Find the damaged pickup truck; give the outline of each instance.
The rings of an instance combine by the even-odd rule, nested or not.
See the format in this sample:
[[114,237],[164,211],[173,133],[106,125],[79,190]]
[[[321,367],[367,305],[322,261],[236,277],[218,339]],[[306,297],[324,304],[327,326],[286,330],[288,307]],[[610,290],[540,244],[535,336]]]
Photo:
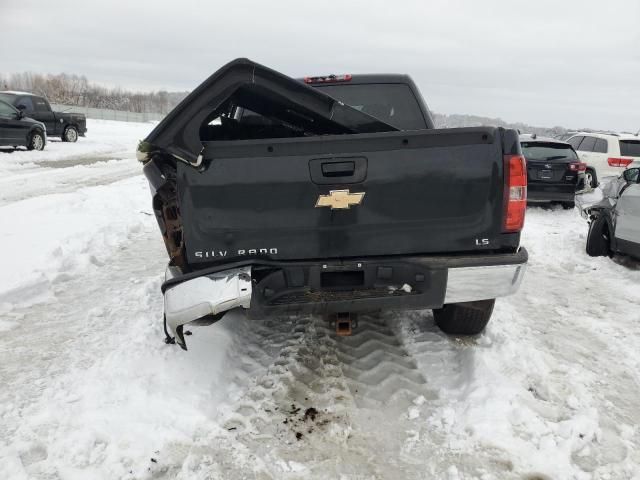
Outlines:
[[607,182],[602,189],[603,197],[600,201],[594,204],[581,206],[581,215],[589,220],[589,230],[587,238],[586,249],[587,254],[591,256],[607,256],[612,257],[616,254],[626,255],[640,260],[640,167],[632,166],[624,171],[622,175]]
[[137,154],[152,190],[153,208],[170,258],[163,286],[166,333],[186,350],[183,327],[190,322],[212,323],[234,308],[243,308],[251,319],[271,314],[313,313],[336,319],[337,334],[349,334],[353,315],[384,309],[433,309],[435,321],[443,331],[453,334],[479,334],[489,321],[496,298],[516,292],[527,264],[527,251],[519,246],[526,205],[526,167],[516,131],[490,127],[435,129],[428,110],[413,81],[407,75],[333,75],[296,80],[246,59],[236,59],[215,72],[167,116],[140,145]]

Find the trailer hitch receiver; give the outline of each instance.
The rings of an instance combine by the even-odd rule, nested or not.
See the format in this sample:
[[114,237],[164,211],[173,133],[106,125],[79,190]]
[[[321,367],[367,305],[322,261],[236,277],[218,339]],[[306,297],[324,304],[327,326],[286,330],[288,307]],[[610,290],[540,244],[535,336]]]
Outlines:
[[349,336],[353,334],[353,329],[357,327],[357,318],[356,314],[347,312],[333,314],[331,319],[335,326],[337,336]]

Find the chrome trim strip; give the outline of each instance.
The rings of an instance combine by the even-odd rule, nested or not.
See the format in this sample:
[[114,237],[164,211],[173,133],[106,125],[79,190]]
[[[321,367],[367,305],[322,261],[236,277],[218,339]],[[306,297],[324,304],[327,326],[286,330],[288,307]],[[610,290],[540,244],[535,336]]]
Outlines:
[[517,291],[524,275],[526,264],[490,266],[451,268],[448,271],[448,278],[444,304],[490,299],[511,295]]

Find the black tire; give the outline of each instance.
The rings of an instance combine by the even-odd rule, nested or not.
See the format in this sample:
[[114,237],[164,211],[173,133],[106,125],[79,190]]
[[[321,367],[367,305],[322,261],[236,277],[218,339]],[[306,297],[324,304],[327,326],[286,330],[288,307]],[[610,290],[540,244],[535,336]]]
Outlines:
[[491,317],[495,302],[495,299],[477,301],[444,305],[442,309],[434,309],[433,313],[436,325],[445,333],[455,335],[476,335],[481,333],[485,328]]
[[563,208],[568,210],[576,208],[575,207],[575,201],[570,201],[572,202],[562,202],[562,204]]
[[589,227],[586,246],[586,253],[590,256],[594,257],[603,256],[611,256],[609,229],[606,217],[604,215],[600,215],[592,221]]
[[39,131],[34,131],[29,138],[27,146],[27,150],[33,150],[40,151],[44,149],[45,143],[45,138],[43,133]]
[[68,142],[75,143],[78,139],[78,131],[76,127],[72,126],[67,126],[69,127],[66,127],[61,138],[63,142]]
[[597,175],[595,170],[591,168],[587,168],[585,173],[584,186],[585,189],[593,188],[594,190],[598,185],[598,180]]

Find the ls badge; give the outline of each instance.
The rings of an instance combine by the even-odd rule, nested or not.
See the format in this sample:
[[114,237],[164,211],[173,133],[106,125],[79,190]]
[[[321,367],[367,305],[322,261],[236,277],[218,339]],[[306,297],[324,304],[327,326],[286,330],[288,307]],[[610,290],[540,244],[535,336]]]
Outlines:
[[366,192],[350,193],[348,189],[346,190],[331,190],[328,195],[320,195],[317,200],[315,207],[329,207],[333,210],[340,209],[348,209],[353,205],[360,205]]

